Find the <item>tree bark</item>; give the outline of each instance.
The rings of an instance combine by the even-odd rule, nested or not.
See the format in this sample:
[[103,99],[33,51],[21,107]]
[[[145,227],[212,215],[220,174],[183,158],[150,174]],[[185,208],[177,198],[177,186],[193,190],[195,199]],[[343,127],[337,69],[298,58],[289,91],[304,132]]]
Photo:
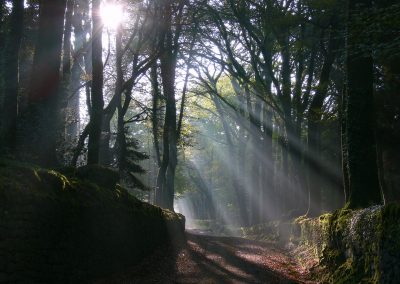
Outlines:
[[[261,222],[265,221],[267,218],[274,219],[279,216],[274,215],[277,211],[276,205],[278,200],[275,190],[274,177],[275,176],[274,169],[273,146],[273,125],[272,121],[273,113],[264,101],[262,108],[263,116],[262,114],[263,140],[263,151],[265,154],[261,161],[260,183],[262,184],[260,195],[260,216]],[[263,51],[266,68],[272,69],[272,44],[269,43],[265,45],[264,53]],[[265,83],[265,98],[267,99],[271,94],[272,79],[267,73]],[[267,211],[270,214],[266,214]]]
[[86,41],[86,36],[84,31],[82,22],[84,21],[84,7],[81,7],[81,0],[75,0],[74,10],[72,18],[72,24],[74,32],[74,49],[72,53],[73,60],[71,70],[71,78],[69,87],[70,89],[70,95],[68,99],[67,112],[67,116],[66,135],[68,141],[75,142],[79,134],[80,126],[80,107],[79,105],[80,93],[82,86],[81,79],[84,72],[84,61],[85,51],[88,47],[88,43]]
[[[71,42],[72,30],[72,19],[74,4],[74,0],[67,0],[67,6],[65,16],[65,23],[63,41],[62,74],[61,93],[61,97],[60,99],[61,103],[60,107],[62,111],[62,124],[59,130],[61,138],[63,137],[64,148],[67,149],[75,141],[72,141],[72,136],[68,132],[69,126],[72,122],[70,112],[68,108],[68,104],[72,95],[73,90],[71,89],[72,85],[71,80],[72,79],[71,74],[72,69],[71,68],[72,63],[71,59],[71,55],[72,46]],[[79,85],[79,79],[78,82]]]
[[88,164],[97,164],[99,161],[99,155],[102,124],[104,100],[103,102],[103,73],[102,50],[102,30],[103,26],[100,15],[100,0],[93,0],[92,7],[93,26],[92,33],[92,82],[91,99],[92,107],[90,117],[90,126],[88,148]]
[[[122,56],[122,28],[120,25],[117,30],[116,39],[116,73],[115,96],[117,96],[118,111],[117,122],[117,137],[116,141],[117,145],[117,157],[118,167],[121,177],[126,167],[126,139],[125,132],[124,117],[126,113],[127,107],[125,109],[122,103],[122,93],[123,83]],[[128,98],[126,98],[124,106],[125,105],[129,106]],[[104,147],[109,147],[107,138],[107,145]],[[109,120],[106,125],[110,125]]]
[[2,114],[2,138],[3,146],[11,150],[15,149],[16,141],[16,131],[17,125],[16,125],[18,110],[18,78],[19,52],[21,43],[23,24],[24,4],[24,0],[13,0],[13,6],[10,19],[10,25],[9,32],[6,43],[4,61],[4,65],[8,70],[2,74],[4,79],[4,98]]
[[173,209],[174,187],[174,183],[175,173],[177,162],[177,140],[176,117],[175,84],[175,69],[176,59],[172,58],[171,59],[171,55],[164,55],[166,56],[161,58],[161,74],[163,85],[164,95],[166,98],[166,110],[165,119],[166,129],[168,133],[169,151],[168,165],[166,174],[165,203],[165,207],[169,209]]
[[[5,35],[4,26],[5,22],[4,17],[6,7],[5,6],[5,1],[0,2],[0,109],[1,113],[3,110],[3,106],[4,88],[4,57]],[[1,129],[2,125],[0,120],[0,122],[0,131]]]
[[290,174],[290,156],[300,152],[298,148],[294,152],[291,148],[299,147],[298,141],[295,141],[294,132],[294,126],[292,120],[291,91],[291,83],[290,78],[291,74],[290,61],[289,38],[285,31],[285,35],[280,39],[280,43],[282,50],[281,54],[282,56],[282,68],[281,72],[282,80],[282,93],[279,98],[283,112],[283,120],[285,133],[282,133],[282,140],[284,143],[282,154],[282,158],[284,183],[284,187],[287,191],[289,195],[286,199],[286,207],[293,211],[297,204],[294,199],[295,194]]
[[152,89],[152,124],[153,144],[154,150],[157,163],[158,167],[161,167],[161,157],[160,153],[159,134],[159,126],[158,122],[159,118],[159,107],[160,93],[158,79],[157,62],[156,62],[152,65],[150,73]]
[[37,161],[43,165],[49,166],[57,164],[56,152],[57,132],[60,125],[59,117],[60,107],[59,93],[60,89],[60,74],[61,54],[64,20],[64,15],[66,4],[66,0],[56,0],[52,1],[42,1],[40,4],[40,14],[38,35],[33,62],[31,81],[31,87],[29,95],[29,112],[27,120],[25,122],[25,126],[29,125],[30,130],[26,129],[24,132],[29,131],[28,136],[23,143],[27,144],[29,153],[32,154]]
[[178,41],[182,26],[181,20],[185,1],[179,1],[175,7],[171,1],[162,1],[162,25],[161,35],[160,66],[163,92],[166,102],[166,107],[163,138],[163,160],[159,172],[157,180],[157,200],[162,207],[173,210],[174,196],[175,174],[177,163],[177,119],[175,93],[175,81],[177,58],[179,47]]
[[359,38],[360,28],[357,24],[357,17],[361,16],[358,12],[363,11],[367,8],[371,7],[371,1],[367,0],[350,0],[349,5],[347,52],[346,64],[347,70],[346,111],[346,133],[347,155],[349,182],[349,194],[347,207],[352,208],[362,208],[382,203],[378,172],[377,162],[376,143],[374,131],[375,123],[374,108],[373,85],[373,63],[372,56],[368,53],[363,52],[359,46],[364,43]]
[[307,133],[308,140],[307,147],[307,152],[308,158],[306,161],[314,160],[314,163],[307,163],[307,182],[309,194],[309,198],[307,214],[312,216],[316,216],[320,214],[322,209],[321,199],[322,195],[321,191],[324,184],[324,168],[326,169],[325,165],[321,163],[321,122],[323,110],[323,104],[327,94],[332,66],[336,57],[336,53],[338,45],[338,34],[333,29],[336,27],[331,27],[328,44],[327,54],[323,63],[316,92],[312,100],[308,111],[307,120],[308,124]]

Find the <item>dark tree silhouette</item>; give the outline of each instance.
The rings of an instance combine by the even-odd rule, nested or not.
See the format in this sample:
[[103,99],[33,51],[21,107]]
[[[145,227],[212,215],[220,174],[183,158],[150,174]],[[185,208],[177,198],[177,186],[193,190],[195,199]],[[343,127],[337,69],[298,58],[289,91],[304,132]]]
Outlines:
[[28,143],[28,148],[38,161],[45,165],[53,165],[57,163],[56,155],[57,141],[57,133],[59,125],[59,116],[60,100],[59,96],[61,53],[64,22],[64,16],[66,5],[66,0],[55,0],[53,1],[44,1],[40,2],[40,12],[38,36],[33,62],[31,81],[31,85],[29,95],[29,112],[26,124],[32,126],[26,129],[25,134],[29,137],[25,138],[24,144]]
[[375,135],[374,131],[375,125],[373,86],[373,60],[370,51],[366,51],[361,48],[363,43],[360,33],[362,28],[359,24],[363,13],[367,12],[373,3],[368,0],[351,0],[349,3],[348,27],[346,69],[347,67],[346,98],[345,100],[346,104],[345,116],[346,122],[346,142],[349,194],[346,200],[350,208],[368,207],[368,206],[382,203],[377,164],[377,153]]
[[99,160],[100,143],[104,101],[103,96],[103,73],[102,50],[102,32],[103,26],[100,15],[100,0],[94,0],[92,4],[92,15],[93,19],[92,38],[92,76],[91,109],[89,127],[88,157],[88,164],[97,164]]
[[4,97],[2,113],[2,128],[1,134],[3,146],[10,149],[14,149],[16,144],[16,127],[18,107],[18,75],[19,53],[21,41],[23,26],[24,2],[23,0],[14,0],[9,25],[10,27],[5,48],[4,61],[4,65],[6,68],[3,75],[4,81]]

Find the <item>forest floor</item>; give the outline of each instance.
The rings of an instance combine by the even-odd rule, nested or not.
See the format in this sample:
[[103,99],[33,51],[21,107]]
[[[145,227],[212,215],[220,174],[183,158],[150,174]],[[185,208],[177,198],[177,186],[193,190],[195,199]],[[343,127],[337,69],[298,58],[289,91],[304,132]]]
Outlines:
[[131,268],[124,273],[94,282],[98,284],[109,283],[166,283],[205,283],[209,284],[214,283],[218,284],[231,283],[303,283],[311,284],[316,282],[311,281],[308,271],[304,268],[287,252],[272,244],[233,237],[209,236],[200,231],[187,231],[187,240],[183,243],[159,250],[147,258],[140,264]]

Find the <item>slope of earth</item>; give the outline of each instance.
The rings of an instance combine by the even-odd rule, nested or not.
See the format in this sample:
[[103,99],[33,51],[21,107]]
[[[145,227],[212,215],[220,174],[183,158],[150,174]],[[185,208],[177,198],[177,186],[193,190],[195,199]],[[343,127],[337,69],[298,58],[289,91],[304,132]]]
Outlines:
[[0,283],[88,283],[93,279],[116,273],[139,263],[162,245],[168,244],[169,236],[183,235],[184,217],[174,213],[143,202],[130,195],[127,190],[118,185],[118,173],[108,168],[93,165],[79,168],[62,169],[58,171],[46,169],[19,161],[0,159]]
[[310,280],[307,273],[296,261],[281,250],[270,244],[239,238],[210,236],[188,232],[186,242],[170,247],[161,249],[137,266],[131,268],[123,274],[116,275],[108,279],[100,279],[97,284],[110,283],[219,283],[292,283],[317,283]]

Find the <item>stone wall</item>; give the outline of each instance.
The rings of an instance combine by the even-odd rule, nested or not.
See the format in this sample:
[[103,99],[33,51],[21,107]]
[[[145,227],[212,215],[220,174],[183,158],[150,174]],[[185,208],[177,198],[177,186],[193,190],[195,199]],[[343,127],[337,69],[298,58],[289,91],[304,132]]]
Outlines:
[[184,227],[184,217],[137,200],[120,187],[106,188],[87,180],[73,176],[68,178],[54,171],[48,171],[17,164],[0,163],[0,283],[82,283],[121,270],[136,263],[159,246],[166,243],[172,235],[182,234]]
[[294,222],[294,239],[297,239],[300,246],[312,247],[315,254],[327,273],[321,280],[325,283],[399,283],[400,275],[400,207],[396,204],[386,206],[376,206],[361,210],[339,210],[332,214],[326,214],[314,219],[300,219]]

